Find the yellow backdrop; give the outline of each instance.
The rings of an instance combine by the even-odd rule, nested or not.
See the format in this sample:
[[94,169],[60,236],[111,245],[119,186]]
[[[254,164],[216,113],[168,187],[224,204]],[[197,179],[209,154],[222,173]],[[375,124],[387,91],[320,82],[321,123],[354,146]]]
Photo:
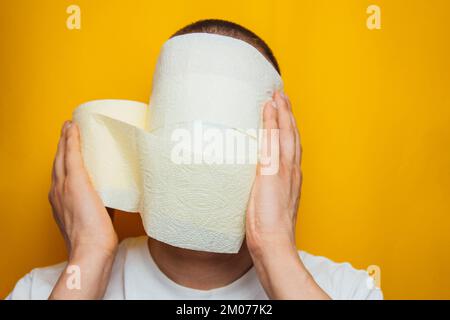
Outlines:
[[[381,285],[387,298],[450,298],[450,59],[449,1],[377,0],[331,0],[279,1],[272,0],[176,1],[49,0],[43,1],[4,0],[0,8],[0,193],[0,296],[6,296],[18,279],[34,267],[52,264],[65,259],[64,244],[53,221],[47,199],[52,161],[62,123],[79,103],[97,98],[115,98],[149,101],[152,73],[160,46],[171,33],[188,23],[203,18],[224,18],[243,24],[263,37],[273,49],[280,62],[288,93],[292,99],[304,146],[304,184],[298,229],[298,246],[314,254],[325,255],[337,261],[349,261],[358,269],[377,264],[381,269]],[[115,222],[121,237],[142,232],[137,215],[120,215]],[[81,8],[81,30],[70,30],[66,27],[67,7],[75,3]],[[381,7],[381,30],[368,30],[366,9],[371,3]]]

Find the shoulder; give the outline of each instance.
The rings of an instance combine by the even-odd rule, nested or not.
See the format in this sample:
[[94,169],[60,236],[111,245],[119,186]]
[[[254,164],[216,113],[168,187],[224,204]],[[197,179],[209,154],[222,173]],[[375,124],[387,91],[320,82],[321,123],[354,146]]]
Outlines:
[[327,258],[313,255],[300,250],[299,255],[305,266],[318,284],[332,299],[341,300],[353,299],[360,300],[379,300],[383,299],[383,295],[380,289],[374,286],[373,281],[366,271],[354,269],[350,263],[336,263]]
[[[66,266],[68,262],[63,262],[58,264],[40,268],[36,268],[32,270],[18,281],[12,291],[6,299],[13,300],[43,300],[48,298],[52,290]],[[113,269],[120,270],[126,255],[127,251],[139,245],[143,240],[139,238],[127,238],[120,243],[114,264]]]
[[12,291],[7,298],[13,300],[24,300],[47,299],[50,294],[52,289],[66,265],[66,261],[55,265],[41,268],[36,268],[32,270],[18,281]]

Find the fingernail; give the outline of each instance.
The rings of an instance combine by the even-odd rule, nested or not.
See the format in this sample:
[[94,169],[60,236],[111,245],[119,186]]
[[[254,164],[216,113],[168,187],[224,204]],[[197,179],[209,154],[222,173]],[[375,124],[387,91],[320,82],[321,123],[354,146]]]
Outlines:
[[72,122],[70,121],[68,121],[67,124],[66,128],[68,129],[72,126]]
[[272,107],[276,109],[278,108],[278,107],[275,101],[273,99],[271,102]]

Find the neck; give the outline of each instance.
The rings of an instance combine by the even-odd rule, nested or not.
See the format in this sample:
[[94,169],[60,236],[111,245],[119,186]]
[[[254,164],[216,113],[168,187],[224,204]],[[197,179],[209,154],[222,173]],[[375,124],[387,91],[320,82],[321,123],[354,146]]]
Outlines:
[[149,250],[153,259],[158,267],[169,279],[182,286],[200,290],[208,290],[225,286],[233,282],[243,276],[252,266],[252,261],[245,242],[237,254],[226,254],[197,251],[174,247],[151,238],[149,238],[148,243]]

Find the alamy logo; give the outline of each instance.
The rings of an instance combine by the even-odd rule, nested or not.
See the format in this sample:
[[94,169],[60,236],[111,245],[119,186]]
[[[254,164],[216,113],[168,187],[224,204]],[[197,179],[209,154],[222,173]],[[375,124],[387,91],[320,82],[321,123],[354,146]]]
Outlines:
[[69,274],[66,281],[66,287],[70,290],[80,290],[81,288],[81,270],[79,266],[77,265],[69,265],[66,270],[66,273]]
[[173,163],[190,165],[195,164],[215,164],[219,165],[226,164],[258,164],[258,159],[261,166],[261,174],[266,175],[273,175],[277,173],[279,168],[279,130],[249,129],[244,132],[235,129],[206,126],[200,121],[196,121],[192,123],[192,128],[180,128],[174,129],[171,133],[171,140],[173,144],[171,150],[170,158]]
[[380,30],[381,28],[381,10],[379,6],[377,5],[369,5],[367,8],[366,12],[369,16],[367,18],[366,25],[369,30]]
[[377,265],[371,265],[367,268],[367,272],[369,276],[367,280],[367,285],[368,289],[381,288],[381,268]]
[[69,14],[66,21],[66,27],[70,30],[80,30],[81,28],[81,11],[79,6],[74,4],[71,5],[66,8],[66,13]]

